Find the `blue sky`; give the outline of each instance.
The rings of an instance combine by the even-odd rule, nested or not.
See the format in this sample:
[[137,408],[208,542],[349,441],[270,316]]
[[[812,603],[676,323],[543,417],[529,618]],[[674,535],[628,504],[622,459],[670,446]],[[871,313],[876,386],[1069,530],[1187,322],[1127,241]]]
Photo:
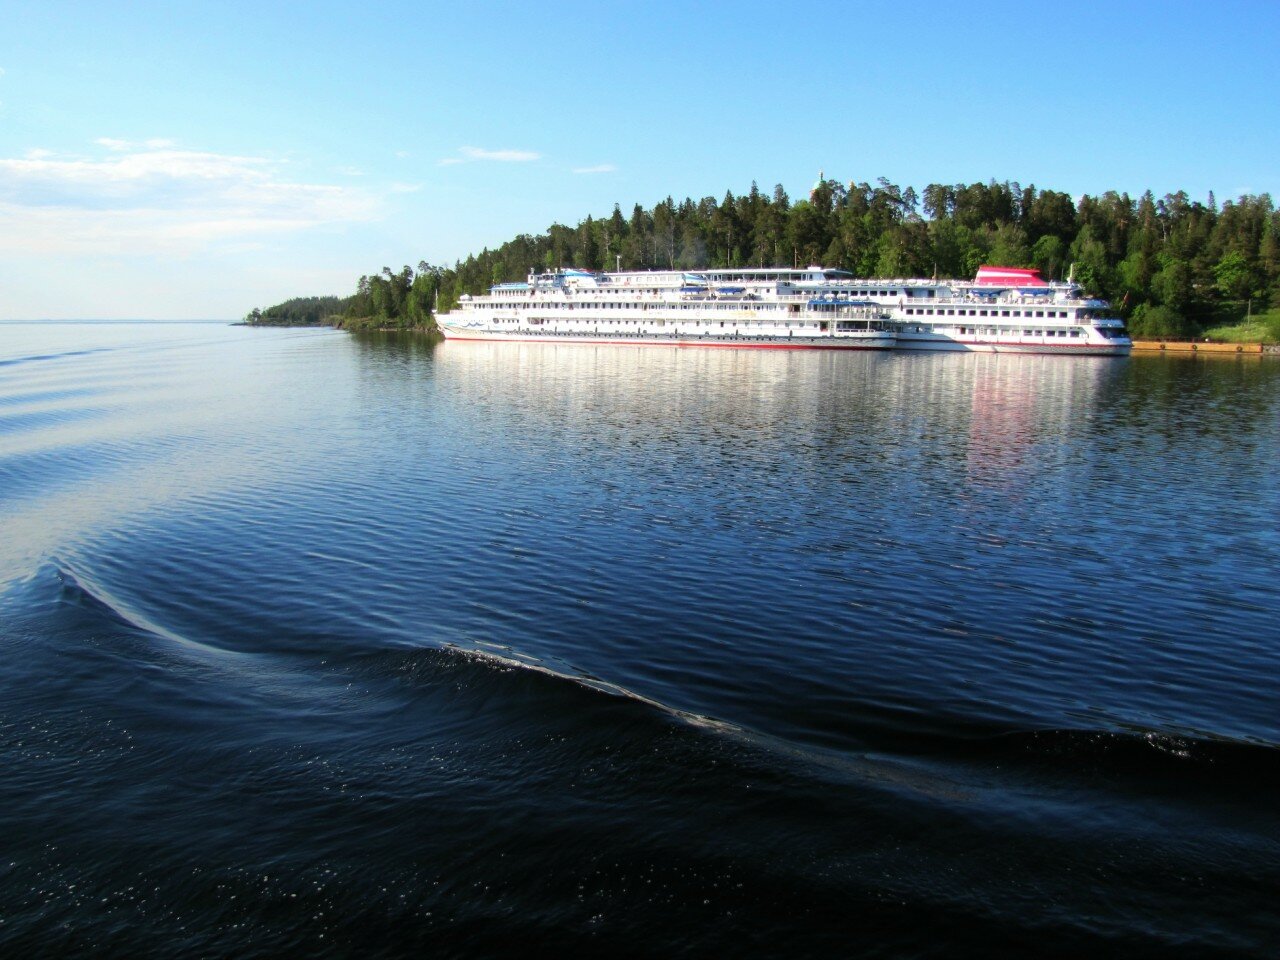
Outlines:
[[230,318],[295,295],[351,292],[359,275],[424,260],[445,264],[519,234],[660,200],[784,186],[795,199],[804,195],[820,171],[843,181],[887,178],[903,186],[1007,179],[1073,193],[1184,189],[1198,199],[1280,190],[1279,0],[1223,2],[920,3],[527,3],[21,2],[0,4],[0,318]]

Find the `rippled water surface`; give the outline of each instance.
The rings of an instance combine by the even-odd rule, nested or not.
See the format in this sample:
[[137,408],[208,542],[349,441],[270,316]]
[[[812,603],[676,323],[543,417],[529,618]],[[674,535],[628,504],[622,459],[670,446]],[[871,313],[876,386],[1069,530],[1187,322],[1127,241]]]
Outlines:
[[1086,358],[750,351],[545,344],[432,343],[420,338],[185,324],[1,324],[0,341],[0,954],[131,956],[399,955],[1273,957],[1280,948],[1280,361]]

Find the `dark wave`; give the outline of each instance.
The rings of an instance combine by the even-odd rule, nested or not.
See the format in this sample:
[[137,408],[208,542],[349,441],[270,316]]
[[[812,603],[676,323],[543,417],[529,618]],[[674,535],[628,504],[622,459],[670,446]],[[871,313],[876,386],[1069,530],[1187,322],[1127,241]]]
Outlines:
[[57,389],[37,389],[0,394],[0,408],[36,404],[47,404],[56,402],[65,406],[70,406],[69,401],[76,401],[83,398],[99,396],[103,391],[100,387],[79,386],[81,387]]
[[49,571],[59,584],[59,602],[80,608],[119,625],[162,635],[155,627],[140,621],[137,615],[127,612],[122,603],[111,598],[102,587],[95,584],[82,574],[77,574],[65,566],[55,564]]
[[214,645],[181,634],[161,624],[126,601],[113,595],[105,588],[83,573],[73,572],[68,566],[55,564],[51,570],[59,585],[59,602],[79,608],[92,616],[125,628],[132,633],[166,641],[185,647],[211,651],[227,652]]
[[[949,734],[906,729],[881,710],[875,727],[867,719],[844,734],[851,746],[840,749],[787,739],[732,722],[686,711],[601,679],[574,672],[570,666],[540,663],[510,650],[447,646],[431,649],[380,651],[356,657],[361,671],[393,677],[406,684],[433,687],[445,682],[478,701],[494,704],[496,710],[597,718],[606,712],[678,723],[729,738],[743,747],[789,765],[798,762],[807,769],[838,769],[841,775],[883,782],[894,755],[922,757],[944,765],[934,771],[942,780],[951,780],[944,766],[978,764],[989,769],[1016,769],[1089,783],[1100,778],[1150,789],[1163,785],[1217,791],[1280,790],[1280,749],[1276,745],[1193,736],[1185,733],[1091,729],[1001,730],[975,723],[962,732]],[[892,776],[893,783],[918,793],[937,794],[941,781],[897,773]],[[893,753],[882,752],[891,743]]]
[[96,348],[31,355],[13,358],[0,359],[0,367],[21,365],[31,363],[56,360],[74,357],[80,357],[99,353],[108,352],[108,348]]
[[743,734],[743,730],[725,721],[676,708],[612,682],[574,670],[570,665],[541,662],[506,648],[446,644],[439,647],[387,649],[356,653],[346,663],[358,675],[388,679],[408,688],[434,691],[445,685],[457,696],[488,707],[498,714],[526,713],[540,718],[561,717],[580,724],[609,715],[633,723],[647,720],[661,724],[675,723],[706,732]]
[[[447,644],[408,648],[378,644],[360,647],[355,638],[336,636],[300,653],[304,656],[325,656],[356,674],[423,690],[435,690],[446,684],[455,695],[491,706],[500,713],[527,711],[539,715],[596,716],[606,712],[643,714],[750,742],[764,751],[806,757],[822,764],[835,754],[862,756],[884,750],[946,762],[1012,766],[1064,776],[1175,783],[1209,789],[1280,790],[1280,749],[1277,745],[1207,737],[1177,731],[1102,729],[1003,729],[988,723],[954,721],[948,733],[941,732],[946,722],[935,718],[923,729],[915,717],[884,709],[859,709],[835,742],[846,744],[843,749],[783,738],[732,721],[688,711],[563,663],[544,661],[505,646]],[[190,647],[224,650],[221,644],[184,635],[164,625],[87,577],[63,565],[54,568],[62,600],[127,628]]]

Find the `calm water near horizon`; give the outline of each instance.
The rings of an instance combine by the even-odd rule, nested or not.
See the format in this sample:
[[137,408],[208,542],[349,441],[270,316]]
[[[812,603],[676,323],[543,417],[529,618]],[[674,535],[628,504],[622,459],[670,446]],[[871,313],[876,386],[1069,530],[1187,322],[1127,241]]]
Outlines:
[[156,957],[606,955],[613,957],[1275,957],[1280,949],[1280,360],[761,351],[567,344],[433,343],[421,337],[186,323],[6,323],[0,338],[0,955]]

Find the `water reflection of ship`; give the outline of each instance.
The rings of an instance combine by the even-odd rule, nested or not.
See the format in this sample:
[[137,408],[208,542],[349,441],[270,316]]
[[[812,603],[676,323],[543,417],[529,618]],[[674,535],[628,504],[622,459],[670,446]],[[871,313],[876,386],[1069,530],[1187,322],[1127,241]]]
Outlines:
[[640,437],[674,431],[736,435],[749,445],[752,436],[784,436],[795,449],[808,442],[857,441],[918,445],[965,442],[969,481],[991,485],[1013,484],[1025,464],[1045,457],[1028,458],[1029,448],[1043,441],[1067,436],[1102,403],[1103,385],[1120,373],[1115,364],[1086,358],[1066,365],[1047,355],[830,353],[826,352],[694,351],[673,347],[634,351],[618,345],[476,343],[461,351],[437,350],[434,362],[463,402],[483,403],[498,416],[503,411],[540,426],[573,433],[603,430],[621,436],[638,428]]
[[[1025,479],[1024,472],[1032,462],[1042,469],[1060,463],[1069,455],[1069,440],[1100,406],[1105,382],[1116,376],[1119,367],[1096,359],[1063,365],[1044,355],[1033,356],[981,355],[971,366],[972,383],[967,390],[969,412],[967,462],[969,483],[1008,490]],[[1056,444],[1056,451],[1041,450],[1032,455],[1031,449],[1049,442]]]
[[756,438],[782,437],[786,449],[889,434],[894,415],[890,397],[894,378],[884,375],[894,356],[879,352],[685,350],[678,347],[653,347],[639,352],[621,345],[476,342],[464,350],[441,350],[434,355],[439,375],[447,379],[459,402],[484,404],[493,416],[521,417],[527,427],[584,435],[584,442],[594,442],[603,434],[628,443],[647,443],[666,434],[699,434],[710,439],[734,437],[747,456]]
[[[889,415],[860,406],[862,413],[887,424],[892,448],[909,451],[926,469],[903,482],[918,486],[909,495],[926,500],[948,493],[933,482],[949,488],[956,483],[1011,491],[1026,480],[1026,470],[1068,455],[1066,443],[1083,429],[1097,430],[1097,418],[1105,415],[1110,393],[1107,386],[1123,375],[1126,367],[1102,358],[1081,358],[1079,363],[1062,363],[1050,355],[1023,355],[988,353],[901,354],[874,369],[879,383],[865,389],[873,404],[887,406]],[[949,470],[934,475],[930,464],[965,464],[963,477]],[[1032,448],[1049,442],[1062,443],[1062,452],[1032,452]]]

